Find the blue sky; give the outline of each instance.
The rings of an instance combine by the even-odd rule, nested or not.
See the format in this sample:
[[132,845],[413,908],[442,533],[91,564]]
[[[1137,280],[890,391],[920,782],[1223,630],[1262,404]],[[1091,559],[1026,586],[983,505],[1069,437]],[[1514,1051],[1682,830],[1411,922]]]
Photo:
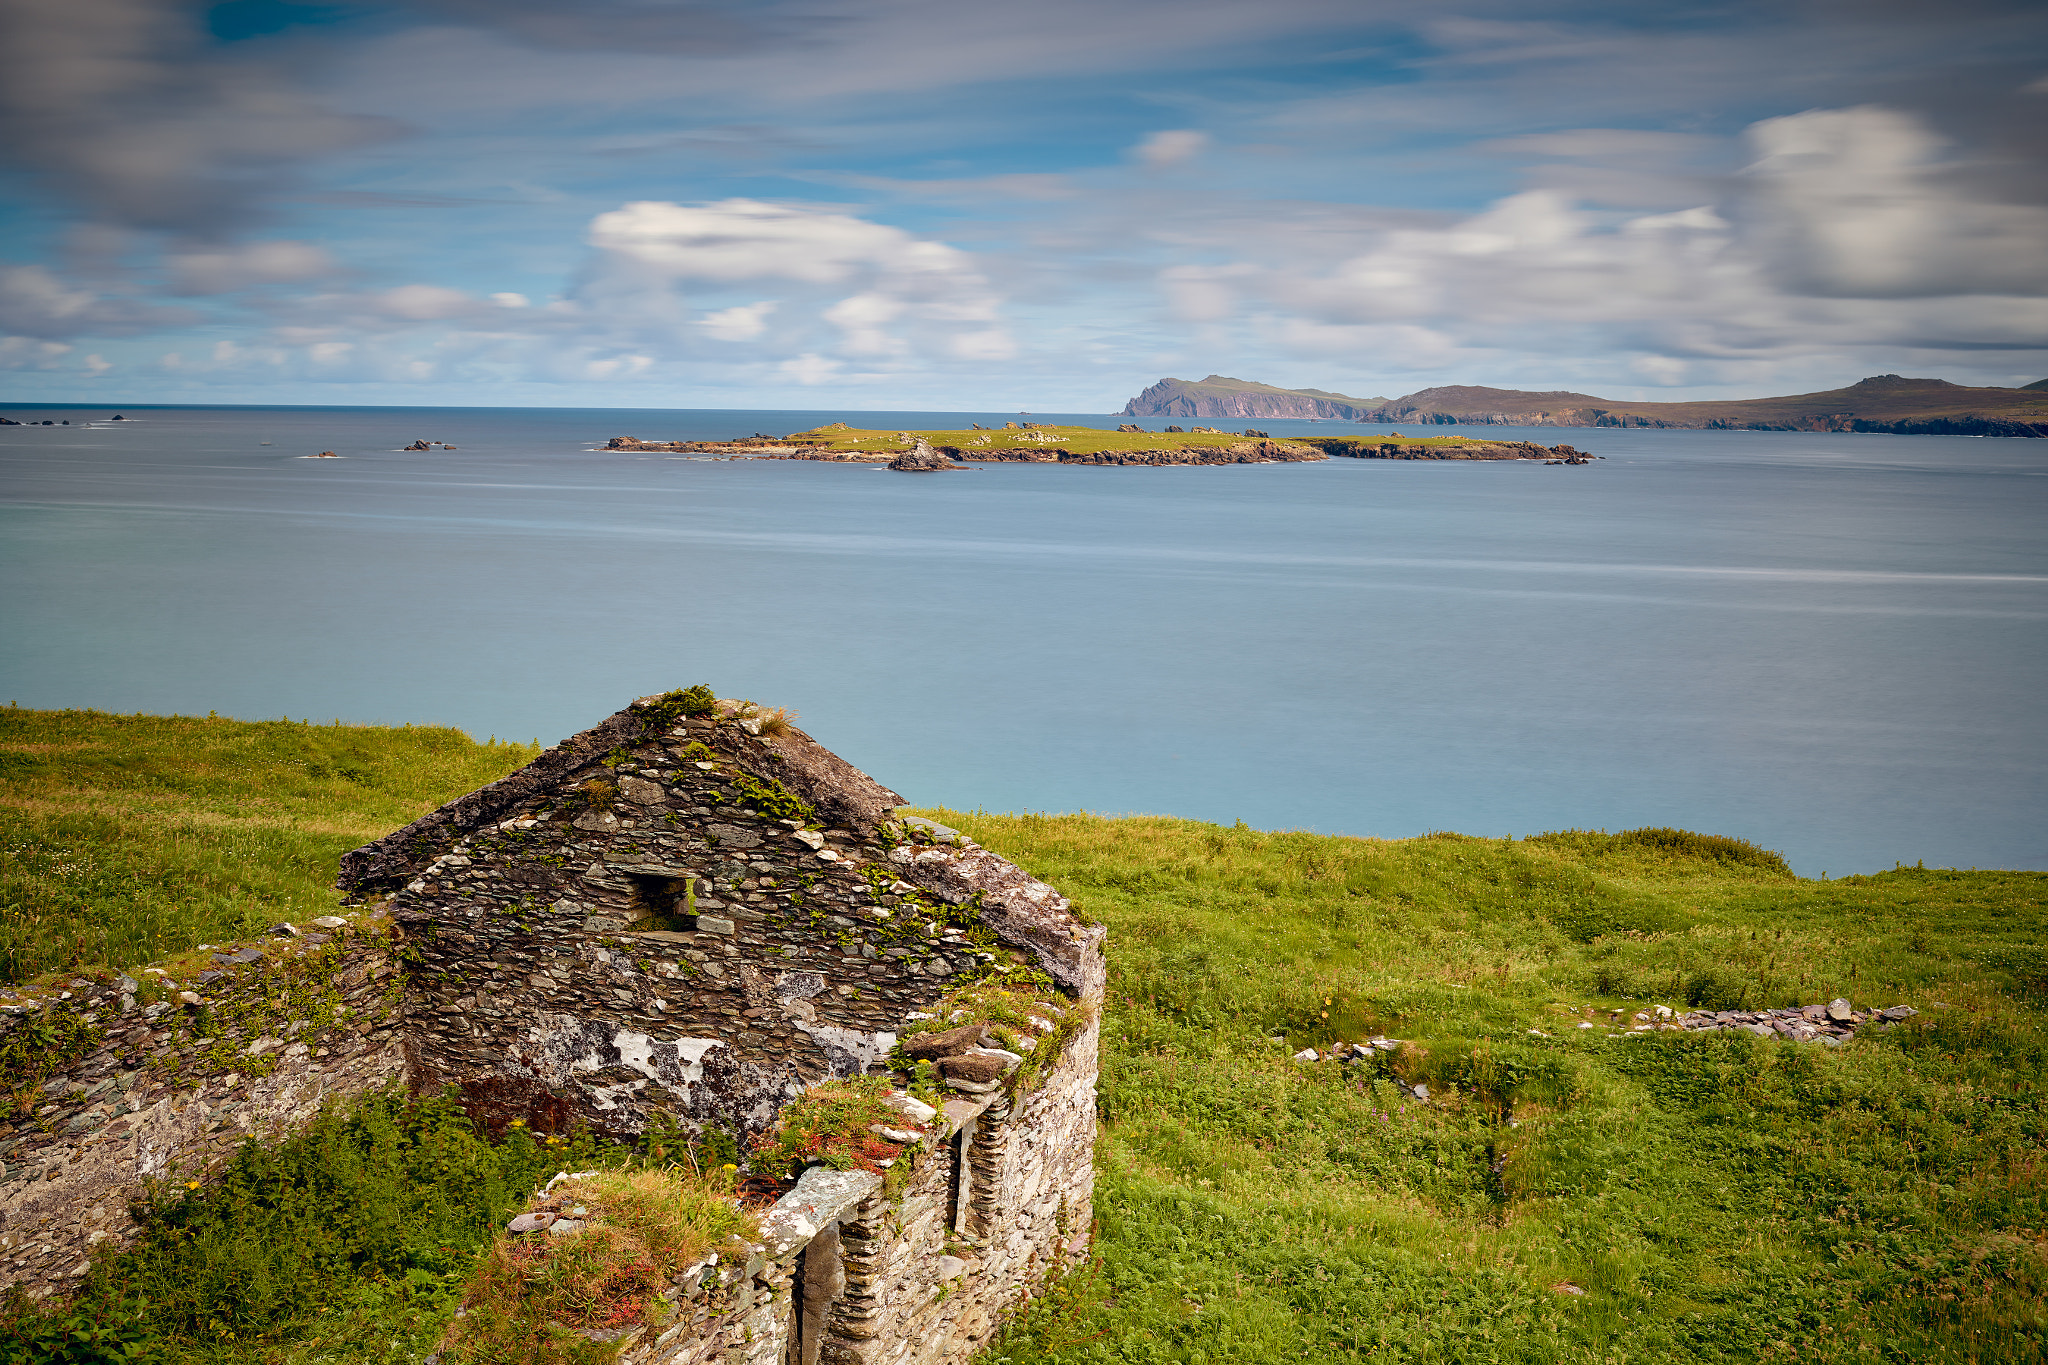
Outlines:
[[1111,410],[1159,376],[1220,373],[1372,397],[1461,382],[1644,398],[1729,397],[1822,390],[1882,371],[2006,385],[2048,376],[2048,10],[2035,3],[1453,4],[910,0],[429,0],[428,4],[10,0],[1,5],[0,395],[14,400]]

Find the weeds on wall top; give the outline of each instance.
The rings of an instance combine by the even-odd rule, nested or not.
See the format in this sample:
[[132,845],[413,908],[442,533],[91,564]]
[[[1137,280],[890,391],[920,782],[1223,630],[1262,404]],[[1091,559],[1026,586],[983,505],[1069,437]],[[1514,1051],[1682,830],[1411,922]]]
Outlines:
[[902,1128],[906,1119],[885,1101],[892,1087],[885,1077],[860,1077],[816,1085],[782,1108],[773,1127],[755,1138],[749,1164],[756,1173],[780,1180],[796,1178],[807,1165],[822,1164],[838,1170],[859,1169],[879,1173],[883,1161],[892,1160],[903,1149],[873,1131],[874,1124]]
[[716,696],[708,685],[698,684],[687,688],[675,689],[655,697],[635,702],[632,708],[645,719],[650,730],[671,726],[685,719],[709,714],[716,706]]
[[735,1200],[729,1169],[698,1176],[672,1167],[662,1170],[598,1171],[554,1185],[533,1209],[575,1229],[498,1234],[468,1280],[462,1314],[453,1321],[443,1344],[443,1360],[493,1365],[597,1365],[615,1358],[617,1343],[593,1341],[581,1334],[665,1323],[678,1311],[668,1288],[683,1273],[741,1237],[757,1235],[756,1221]]
[[1025,1058],[1009,1075],[1006,1084],[1012,1095],[1030,1093],[1057,1062],[1072,1038],[1084,1029],[1093,1016],[1092,1006],[1068,999],[1042,971],[1017,964],[998,964],[978,980],[949,992],[934,1010],[935,1018],[914,1022],[902,1031],[893,1063],[908,1072],[916,1065],[900,1053],[902,1043],[923,1033],[949,1030],[973,1023],[981,1024],[1000,1047]]

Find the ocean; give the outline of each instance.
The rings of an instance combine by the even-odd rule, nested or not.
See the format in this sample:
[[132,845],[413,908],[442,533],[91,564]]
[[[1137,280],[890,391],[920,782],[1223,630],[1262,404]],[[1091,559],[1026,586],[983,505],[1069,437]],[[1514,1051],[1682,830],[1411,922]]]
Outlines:
[[[993,466],[919,477],[858,465],[692,459],[601,451],[605,438],[700,439],[797,431],[832,419],[888,429],[1029,420],[1115,426],[1120,418],[1076,414],[479,409],[15,407],[6,415],[73,424],[0,428],[0,697],[26,706],[452,725],[476,735],[557,741],[641,695],[691,683],[797,710],[805,730],[919,805],[1138,813],[1392,838],[1440,829],[1489,836],[1662,824],[1745,838],[1784,852],[1803,875],[1880,871],[1896,863],[2048,869],[2048,442],[1941,437],[1597,429],[1429,428],[1426,432],[1567,442],[1606,458],[1590,465],[1358,461],[1200,468]],[[1389,428],[1261,420],[1273,435]],[[457,448],[404,452],[418,438]]]

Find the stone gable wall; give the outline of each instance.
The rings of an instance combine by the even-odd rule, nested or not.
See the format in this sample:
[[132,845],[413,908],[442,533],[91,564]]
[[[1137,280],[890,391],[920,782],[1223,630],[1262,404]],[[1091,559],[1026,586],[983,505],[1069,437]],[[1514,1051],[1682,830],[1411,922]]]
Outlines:
[[[970,928],[937,924],[908,897],[933,871],[915,859],[934,845],[896,846],[877,828],[806,825],[746,807],[740,779],[774,778],[777,766],[739,727],[696,721],[568,768],[492,825],[460,836],[395,894],[391,908],[414,953],[409,1017],[421,1085],[455,1084],[493,1126],[518,1117],[547,1132],[579,1120],[620,1135],[642,1132],[655,1112],[748,1135],[768,1125],[780,1103],[821,1079],[859,1074],[887,1057],[906,1018],[1007,955],[1035,963],[1030,947],[974,942]],[[607,806],[588,807],[585,783],[616,791]],[[974,857],[976,850],[949,845],[946,857]]]

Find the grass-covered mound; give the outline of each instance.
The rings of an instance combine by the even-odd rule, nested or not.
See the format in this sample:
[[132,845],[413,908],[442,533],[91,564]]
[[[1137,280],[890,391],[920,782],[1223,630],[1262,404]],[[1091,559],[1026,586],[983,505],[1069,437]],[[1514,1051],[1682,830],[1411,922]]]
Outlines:
[[9,708],[0,709],[0,815],[7,831],[0,849],[0,983],[20,982],[52,970],[141,964],[208,943],[256,934],[280,920],[299,921],[332,912],[338,856],[530,761],[539,751],[528,745],[476,742],[451,728],[350,726]]
[[[1765,849],[1671,830],[1554,834],[1516,842],[1441,835],[1390,843],[1159,820],[934,813],[1053,882],[1111,927],[1095,1259],[1013,1327],[989,1358],[995,1362],[1538,1361],[2025,1361],[2045,1356],[2048,1219],[2044,910],[2048,874],[1906,870],[1826,882],[1799,880]],[[1734,1034],[1659,1033],[1625,1039],[1606,1025],[1614,1007],[1809,1003],[1839,994],[1876,1005],[1917,1004],[1921,1017],[1834,1050]],[[1380,1065],[1303,1064],[1292,1053],[1385,1034],[1409,1044]]]

